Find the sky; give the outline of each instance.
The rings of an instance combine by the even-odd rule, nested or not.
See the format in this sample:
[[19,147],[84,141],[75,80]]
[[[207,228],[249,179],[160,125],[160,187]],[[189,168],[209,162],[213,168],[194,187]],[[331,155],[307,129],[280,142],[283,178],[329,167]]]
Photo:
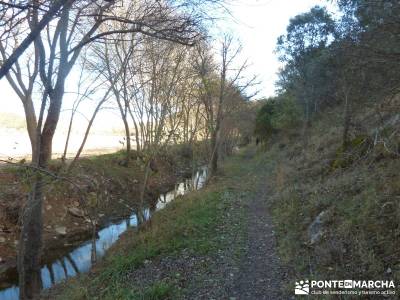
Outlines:
[[286,28],[291,18],[301,13],[306,12],[316,5],[327,6],[329,10],[334,10],[333,6],[328,1],[320,0],[235,0],[229,7],[233,16],[222,22],[221,26],[222,30],[226,28],[239,37],[243,48],[242,55],[242,59],[248,59],[251,65],[250,70],[253,74],[257,75],[260,82],[258,98],[272,96],[276,93],[274,84],[277,79],[277,73],[281,64],[278,60],[277,56],[274,52],[278,37],[286,32]]
[[[316,5],[329,5],[326,0],[228,0],[229,3],[228,8],[231,12],[231,16],[227,16],[218,21],[216,27],[216,31],[229,31],[239,39],[243,48],[240,60],[248,59],[250,66],[248,73],[257,75],[260,82],[258,88],[259,92],[257,98],[272,96],[275,90],[274,82],[276,81],[280,64],[274,51],[278,36],[284,34],[291,18],[300,13],[305,12]],[[0,82],[0,112],[11,112],[23,116],[22,105],[4,78]],[[68,95],[63,99],[66,105],[72,102]],[[72,74],[72,78],[77,77]],[[105,122],[97,122],[100,124]]]

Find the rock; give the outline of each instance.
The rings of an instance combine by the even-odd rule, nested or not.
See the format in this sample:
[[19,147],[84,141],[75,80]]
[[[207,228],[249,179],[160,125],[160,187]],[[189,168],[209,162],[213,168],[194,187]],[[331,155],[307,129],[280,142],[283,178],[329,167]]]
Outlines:
[[46,208],[46,210],[51,210],[52,206],[51,205],[47,205]]
[[320,213],[310,225],[308,228],[308,232],[309,242],[312,245],[320,241],[324,234],[325,234],[325,230],[324,226],[329,219],[330,218],[330,214],[328,210],[325,210]]
[[0,237],[0,243],[5,243],[6,242],[6,238],[4,237]]
[[79,205],[80,205],[78,201],[73,201],[72,205],[75,207],[79,207]]
[[72,216],[76,217],[83,218],[85,215],[84,211],[76,207],[69,207],[68,210],[68,214],[69,212]]
[[56,226],[55,229],[56,233],[60,235],[66,235],[67,231],[65,226]]

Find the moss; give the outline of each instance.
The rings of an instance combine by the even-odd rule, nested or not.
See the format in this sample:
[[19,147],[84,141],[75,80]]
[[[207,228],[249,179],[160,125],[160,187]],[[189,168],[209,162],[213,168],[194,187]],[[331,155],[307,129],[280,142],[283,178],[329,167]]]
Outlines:
[[342,145],[336,150],[335,157],[331,163],[331,170],[333,171],[340,168],[344,169],[350,166],[358,159],[363,156],[367,154],[368,150],[372,147],[372,141],[370,137],[365,135],[356,136],[356,137],[349,141],[347,145]]

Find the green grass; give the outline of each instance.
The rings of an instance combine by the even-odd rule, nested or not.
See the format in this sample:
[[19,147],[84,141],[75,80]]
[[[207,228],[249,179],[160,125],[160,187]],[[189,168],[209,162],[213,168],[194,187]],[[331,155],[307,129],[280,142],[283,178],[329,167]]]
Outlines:
[[[218,241],[212,238],[218,221],[218,213],[222,206],[220,201],[221,193],[211,191],[207,193],[196,193],[192,196],[179,199],[168,205],[166,209],[154,216],[150,225],[139,231],[132,230],[126,234],[123,240],[116,246],[102,263],[101,270],[94,278],[87,277],[79,282],[79,288],[74,285],[66,291],[66,299],[93,299],[97,297],[101,299],[164,299],[171,291],[172,287],[166,283],[157,284],[140,293],[136,292],[134,288],[123,285],[124,279],[129,271],[142,266],[145,261],[164,255],[178,255],[180,250],[186,249],[200,255],[208,253],[218,246]],[[90,285],[80,285],[87,280],[90,280]]]
[[[236,247],[233,252],[233,259],[239,260],[243,249],[242,244],[245,238],[244,225],[244,210],[232,210],[232,205],[252,192],[250,183],[255,181],[250,170],[256,165],[243,164],[245,158],[242,154],[231,158],[225,162],[222,170],[210,185],[201,190],[177,199],[169,204],[166,208],[154,215],[150,222],[140,230],[129,230],[109,251],[103,261],[95,267],[93,274],[80,276],[71,280],[63,287],[57,299],[178,299],[181,291],[174,281],[156,281],[148,286],[140,288],[128,280],[129,273],[142,266],[148,261],[156,260],[162,257],[180,257],[182,250],[198,257],[216,254],[218,250],[233,245],[226,245],[226,230],[234,231]],[[221,226],[228,226],[228,229],[221,230]]]
[[[216,225],[219,200],[219,193],[211,192],[201,197],[193,196],[178,200],[167,207],[163,212],[156,215],[151,222],[151,226],[139,232],[133,231],[129,232],[115,250],[105,260],[101,271],[95,278],[91,279],[91,286],[80,289],[80,295],[68,294],[67,299],[90,299],[85,296],[87,293],[100,295],[100,298],[117,297],[117,299],[162,299],[167,287],[163,284],[155,286],[139,295],[130,288],[121,286],[127,272],[143,265],[144,261],[163,255],[178,254],[178,251],[186,248],[198,253],[206,253],[217,245],[207,237],[212,235]],[[149,297],[153,294],[157,294],[157,297]]]
[[175,288],[171,284],[163,282],[156,282],[142,291],[137,290],[123,286],[113,286],[113,291],[105,296],[104,299],[116,299],[149,300],[155,300],[170,299],[175,292]]
[[57,298],[61,299],[96,299],[113,300],[117,299],[132,300],[154,300],[171,299],[171,296],[175,294],[175,290],[174,286],[168,283],[162,282],[156,282],[142,290],[135,289],[127,286],[118,282],[109,287],[111,288],[105,290],[108,291],[100,296],[98,295],[91,294],[85,286],[79,285],[76,282],[73,286],[73,289],[71,288],[65,291],[64,291],[62,295]]

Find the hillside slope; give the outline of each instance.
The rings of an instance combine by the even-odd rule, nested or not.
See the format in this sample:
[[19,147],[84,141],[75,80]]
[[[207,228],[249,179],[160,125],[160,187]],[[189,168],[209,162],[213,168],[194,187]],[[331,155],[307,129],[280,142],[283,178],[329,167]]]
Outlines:
[[[360,108],[354,116],[354,122],[349,147],[343,151],[342,136],[341,107],[332,110],[328,110],[314,121],[310,130],[308,143],[305,147],[303,136],[297,128],[282,132],[275,137],[275,143],[268,145],[265,154],[269,163],[273,163],[273,172],[269,174],[269,181],[273,182],[270,208],[277,232],[278,252],[289,272],[288,291],[293,289],[292,285],[295,280],[306,279],[331,280],[335,279],[374,280],[400,280],[400,183],[400,159],[398,132],[400,126],[399,115],[388,109],[384,114],[379,115],[368,107]],[[356,124],[363,124],[362,129]]]

